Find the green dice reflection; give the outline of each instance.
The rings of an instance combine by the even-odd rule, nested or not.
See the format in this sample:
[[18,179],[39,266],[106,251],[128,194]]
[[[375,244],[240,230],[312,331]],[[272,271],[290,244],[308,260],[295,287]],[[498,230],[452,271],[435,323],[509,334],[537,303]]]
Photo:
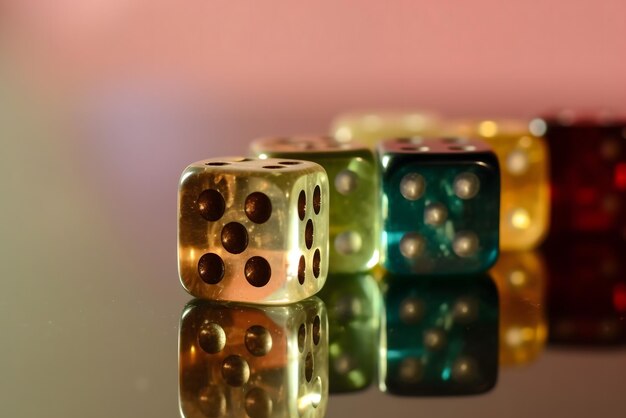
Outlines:
[[371,150],[357,144],[341,144],[328,137],[293,137],[289,138],[267,138],[254,141],[250,148],[253,154],[262,158],[279,158],[300,159],[316,162],[326,170],[330,182],[329,235],[330,246],[329,253],[329,272],[348,273],[367,271],[376,265],[379,258],[379,236],[380,232],[377,164]]
[[498,323],[499,313],[497,288],[488,276],[456,278],[425,278],[415,281],[409,281],[388,276],[384,296],[385,322],[381,334],[381,356],[379,364],[379,383],[381,390],[397,395],[416,396],[456,395],[484,393],[494,387],[498,377]]
[[476,141],[445,139],[429,140],[402,138],[382,142],[379,149],[382,177],[382,214],[383,221],[382,254],[383,264],[387,270],[400,274],[444,275],[455,274],[473,274],[484,272],[495,263],[499,250],[499,224],[500,178],[498,162],[495,155],[486,144]]
[[318,295],[325,303],[328,308],[329,332],[329,371],[330,393],[352,392],[364,389],[370,386],[374,379],[377,357],[380,326],[381,297],[378,285],[371,275],[367,273],[357,274],[331,274],[326,285]]

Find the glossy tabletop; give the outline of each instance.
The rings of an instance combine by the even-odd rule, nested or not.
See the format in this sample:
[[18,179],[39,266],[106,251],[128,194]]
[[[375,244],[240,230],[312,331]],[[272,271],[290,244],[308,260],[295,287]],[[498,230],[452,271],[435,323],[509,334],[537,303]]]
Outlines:
[[[180,286],[176,265],[176,191],[179,174],[188,163],[199,159],[245,152],[246,142],[211,144],[199,137],[179,135],[159,129],[129,133],[90,127],[59,136],[47,122],[35,123],[26,115],[4,105],[3,115],[11,123],[3,124],[2,151],[0,155],[0,270],[3,279],[0,294],[0,417],[179,417],[179,328],[184,308],[192,298]],[[499,370],[495,386],[485,393],[469,396],[442,396],[400,397],[381,392],[374,372],[372,385],[353,393],[331,394],[327,401],[327,417],[549,417],[625,417],[626,350],[624,344],[626,304],[624,248],[602,240],[583,242],[582,250],[562,249],[574,240],[532,254],[506,254],[491,276],[499,292]],[[356,344],[348,349],[356,356],[362,347]],[[332,339],[333,321],[328,320]]]

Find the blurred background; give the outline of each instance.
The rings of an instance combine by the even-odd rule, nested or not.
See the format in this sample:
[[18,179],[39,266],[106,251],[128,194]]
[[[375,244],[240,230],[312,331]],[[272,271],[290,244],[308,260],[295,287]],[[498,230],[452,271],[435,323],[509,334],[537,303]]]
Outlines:
[[[214,156],[244,153],[251,138],[272,134],[326,132],[335,114],[353,109],[389,107],[431,109],[449,116],[528,117],[561,107],[626,111],[626,3],[622,0],[598,0],[505,2],[494,0],[422,2],[320,1],[308,4],[289,1],[244,2],[147,0],[1,0],[0,5],[0,301],[0,416],[174,417],[177,413],[177,328],[182,307],[189,298],[178,283],[176,268],[176,199],[178,175],[189,162]],[[625,357],[622,351],[548,353],[531,368],[501,376],[501,383],[490,397],[451,402],[425,401],[418,407],[432,416],[452,416],[460,405],[469,414],[527,416],[540,407],[542,414],[622,416]],[[337,416],[357,405],[369,405],[362,416],[379,416],[394,408],[407,411],[406,404],[373,392],[369,398],[344,398],[330,403],[329,416]]]

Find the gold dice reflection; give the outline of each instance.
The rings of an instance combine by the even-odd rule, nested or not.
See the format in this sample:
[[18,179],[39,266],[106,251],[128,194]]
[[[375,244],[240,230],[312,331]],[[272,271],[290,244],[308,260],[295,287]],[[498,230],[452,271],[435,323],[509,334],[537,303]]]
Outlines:
[[534,362],[545,348],[547,336],[547,322],[545,308],[546,273],[543,260],[537,252],[502,252],[498,261],[491,271],[492,276],[497,285],[500,297],[501,314],[500,319],[500,364],[504,366],[521,365]]
[[328,395],[328,329],[326,308],[319,298],[311,298],[292,305],[264,307],[240,304],[230,304],[196,300],[186,305],[181,318],[179,348],[179,398],[181,415],[186,418],[219,417],[265,418],[270,417],[324,417]]
[[182,285],[191,295],[204,299],[278,305],[302,300],[315,294],[323,287],[328,272],[328,200],[328,179],[324,168],[312,162],[286,159],[262,159],[226,157],[195,162],[186,168],[180,178],[178,208],[178,269]]

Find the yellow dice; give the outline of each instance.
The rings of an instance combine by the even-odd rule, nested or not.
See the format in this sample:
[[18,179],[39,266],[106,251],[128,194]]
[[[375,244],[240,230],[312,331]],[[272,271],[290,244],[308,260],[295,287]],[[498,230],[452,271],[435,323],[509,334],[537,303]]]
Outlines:
[[546,273],[544,263],[540,255],[533,251],[524,252],[507,252],[501,253],[498,261],[490,272],[498,288],[500,299],[500,364],[504,366],[521,365],[531,363],[536,360],[545,347],[547,336],[547,323],[545,306]]
[[548,150],[544,139],[540,136],[543,132],[539,128],[520,121],[504,120],[460,121],[447,121],[441,129],[443,135],[478,137],[489,143],[500,161],[501,175],[500,244],[502,251],[532,249],[539,245],[547,233],[549,225],[549,210],[550,206],[548,160]]
[[436,132],[441,122],[439,116],[432,112],[417,110],[409,111],[385,111],[357,112],[340,115],[333,122],[331,132],[336,139],[341,142],[357,141],[374,148],[379,140],[389,138],[422,135],[431,135]]

